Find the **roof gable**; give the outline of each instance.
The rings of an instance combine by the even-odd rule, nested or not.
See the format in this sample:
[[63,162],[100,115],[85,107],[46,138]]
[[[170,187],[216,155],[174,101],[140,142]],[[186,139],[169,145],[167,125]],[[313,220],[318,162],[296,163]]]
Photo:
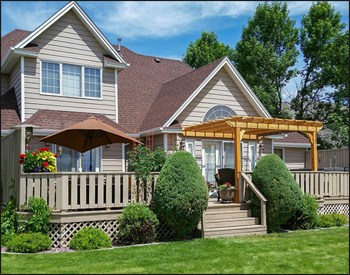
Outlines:
[[11,59],[10,51],[17,49],[21,49],[27,46],[36,38],[69,11],[73,11],[84,25],[92,34],[102,46],[110,55],[121,63],[127,64],[123,58],[112,45],[83,10],[75,1],[72,1],[67,4],[38,27],[34,31],[27,35],[15,45],[6,49],[7,52],[3,56],[2,52],[2,65],[6,62],[7,57]]

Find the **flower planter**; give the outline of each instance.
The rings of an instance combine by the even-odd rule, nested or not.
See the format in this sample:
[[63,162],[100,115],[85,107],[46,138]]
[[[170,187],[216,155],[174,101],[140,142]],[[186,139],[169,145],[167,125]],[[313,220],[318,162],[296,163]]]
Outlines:
[[220,197],[223,202],[233,202],[234,193],[235,189],[231,188],[227,189],[225,189],[219,190]]

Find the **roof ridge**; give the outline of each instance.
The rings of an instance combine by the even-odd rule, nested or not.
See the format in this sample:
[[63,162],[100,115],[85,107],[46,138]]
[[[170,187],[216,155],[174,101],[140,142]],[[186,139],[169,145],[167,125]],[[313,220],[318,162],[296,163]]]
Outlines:
[[186,76],[195,72],[197,72],[201,71],[202,68],[206,68],[210,65],[212,65],[212,63],[216,62],[221,59],[226,59],[224,58],[228,56],[224,56],[211,62],[196,69],[183,75],[173,79],[169,81],[162,84],[162,86],[169,83],[174,81],[182,77]]
[[[137,53],[129,49],[128,47],[122,45],[120,46],[126,49],[136,55],[146,57],[154,58],[158,58],[172,61],[176,61],[186,65],[192,69],[194,68],[191,67],[187,64],[180,60],[175,59],[165,58],[164,57],[148,55]],[[118,45],[114,44],[112,44],[113,46],[118,47]]]
[[33,31],[23,30],[25,29],[19,29],[17,28],[9,32],[0,38],[2,39],[6,37],[16,31],[20,31],[31,32]]

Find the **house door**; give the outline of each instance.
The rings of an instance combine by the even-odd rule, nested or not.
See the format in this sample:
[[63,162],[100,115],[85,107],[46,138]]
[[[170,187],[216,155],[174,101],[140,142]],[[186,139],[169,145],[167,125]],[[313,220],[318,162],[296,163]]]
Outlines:
[[221,154],[220,149],[220,143],[218,142],[213,142],[207,141],[209,142],[203,142],[202,153],[202,161],[203,159],[202,168],[202,173],[205,178],[205,180],[211,184],[211,185],[215,186],[216,182],[215,181],[214,174],[217,173],[217,169],[221,168],[220,157]]
[[250,171],[254,171],[253,170],[255,167],[257,160],[257,144],[253,142],[249,142],[248,147],[249,145],[249,156],[248,163]]

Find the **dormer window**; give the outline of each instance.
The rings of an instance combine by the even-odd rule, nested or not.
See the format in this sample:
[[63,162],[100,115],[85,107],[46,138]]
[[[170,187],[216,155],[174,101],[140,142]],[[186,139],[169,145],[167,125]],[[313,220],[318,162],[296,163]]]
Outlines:
[[75,65],[49,62],[45,61],[41,61],[41,93],[46,94],[50,94],[73,97],[94,98],[102,98],[102,69]]
[[212,108],[208,110],[204,117],[203,121],[205,122],[217,119],[220,119],[225,117],[229,117],[236,114],[233,110],[226,106],[219,105],[219,106],[212,107]]

